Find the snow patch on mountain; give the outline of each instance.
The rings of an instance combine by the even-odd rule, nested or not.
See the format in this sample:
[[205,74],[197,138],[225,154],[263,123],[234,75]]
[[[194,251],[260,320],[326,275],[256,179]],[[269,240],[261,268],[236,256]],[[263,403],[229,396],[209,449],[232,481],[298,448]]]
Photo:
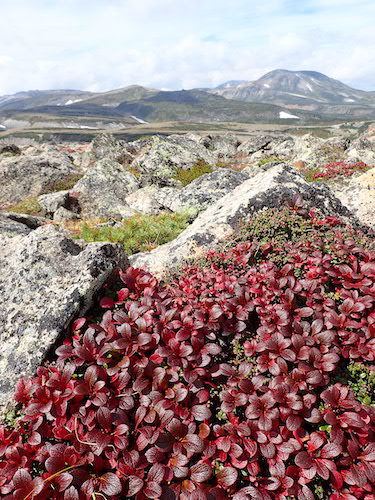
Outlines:
[[279,117],[282,119],[288,119],[292,118],[295,119],[299,119],[300,117],[291,114],[283,111],[280,111],[279,113]]

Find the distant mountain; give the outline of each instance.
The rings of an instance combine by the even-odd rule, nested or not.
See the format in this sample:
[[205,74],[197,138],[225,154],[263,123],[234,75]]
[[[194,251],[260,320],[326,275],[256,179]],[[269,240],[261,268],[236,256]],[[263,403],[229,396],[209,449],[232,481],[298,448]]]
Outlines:
[[201,89],[166,91],[134,85],[106,92],[95,93],[77,90],[61,90],[29,91],[0,97],[0,129],[61,127],[74,128],[119,128],[146,122],[175,121],[188,122],[280,122],[307,122],[319,119],[366,119],[375,117],[375,93],[357,90],[320,73],[312,71],[299,71],[275,70],[254,81],[233,80],[226,82],[214,89]]
[[337,80],[331,78],[321,73],[313,71],[292,71],[280,69],[269,72],[255,81],[237,83],[231,86],[226,83],[209,92],[231,99],[248,102],[266,102],[296,110],[302,110],[314,112],[325,115],[340,116],[350,115],[354,117],[368,115],[375,116],[375,93],[354,89]]
[[124,102],[115,109],[123,114],[133,115],[146,121],[210,121],[214,122],[231,121],[245,122],[260,121],[270,121],[279,119],[282,109],[278,106],[261,103],[245,103],[228,99],[199,90],[183,90],[179,91],[160,91],[155,94],[133,102]]
[[267,103],[240,102],[201,90],[162,91],[134,85],[104,93],[79,93],[79,91],[42,91],[28,92],[0,98],[0,123],[9,128],[36,126],[44,127],[53,122],[53,127],[60,124],[71,128],[75,122],[78,127],[100,128],[103,122],[114,124],[134,124],[146,122],[174,121],[193,122],[272,122],[287,118],[294,119],[317,118],[317,115],[302,112],[299,116],[288,115],[283,107]]
[[20,110],[29,109],[38,106],[45,106],[49,105],[60,106],[65,106],[88,98],[92,95],[96,95],[90,92],[77,90],[35,90],[31,91],[19,92],[18,93],[11,95],[0,96],[0,111],[11,109],[12,110]]
[[215,86],[215,90],[221,90],[236,86],[240,85],[244,83],[248,83],[244,80],[231,80],[226,82],[216,87]]

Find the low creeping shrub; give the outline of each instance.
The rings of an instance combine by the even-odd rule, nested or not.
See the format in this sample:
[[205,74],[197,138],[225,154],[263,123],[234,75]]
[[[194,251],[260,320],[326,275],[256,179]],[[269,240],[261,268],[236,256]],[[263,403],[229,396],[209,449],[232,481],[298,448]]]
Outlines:
[[373,500],[375,448],[374,439],[374,407],[365,403],[355,386],[336,381],[345,371],[354,374],[358,363],[370,374],[375,356],[374,254],[357,244],[353,230],[346,229],[337,218],[319,218],[314,214],[299,213],[311,229],[308,239],[298,238],[281,243],[244,238],[231,248],[207,254],[205,268],[194,266],[185,269],[172,283],[162,285],[146,270],[130,268],[118,274],[122,284],[101,299],[102,318],[95,322],[87,318],[76,319],[62,345],[57,348],[55,361],[39,368],[35,378],[18,381],[15,397],[21,413],[14,428],[0,428],[0,492],[3,499],[44,500],[118,499],[247,500],[312,500],[319,497],[331,500]]
[[328,163],[320,167],[313,168],[307,169],[301,169],[305,176],[308,181],[312,181],[333,179],[341,176],[348,177],[358,172],[363,172],[372,168],[374,168],[363,162],[347,163],[343,161],[334,162]]

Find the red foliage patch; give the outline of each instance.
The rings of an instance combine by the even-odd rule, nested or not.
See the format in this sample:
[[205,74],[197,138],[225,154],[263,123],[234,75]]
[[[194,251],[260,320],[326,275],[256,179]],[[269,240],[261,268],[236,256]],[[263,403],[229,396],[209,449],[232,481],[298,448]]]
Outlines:
[[[190,267],[173,283],[163,286],[144,270],[130,268],[119,274],[123,284],[115,300],[101,300],[105,311],[99,324],[91,324],[83,319],[73,323],[73,334],[56,350],[57,362],[38,369],[35,379],[19,381],[15,397],[23,408],[17,429],[0,428],[0,497],[13,500],[50,499],[75,500],[94,498],[180,499],[314,499],[315,487],[321,486],[330,500],[372,499],[375,454],[374,433],[374,407],[361,405],[347,387],[334,381],[335,374],[351,360],[372,363],[375,357],[374,255],[363,249],[339,227],[337,219],[316,220],[316,232],[304,241],[279,247],[248,240],[223,253],[208,253],[206,268]],[[327,244],[324,233],[334,232],[334,241]]]
[[363,162],[347,163],[343,161],[334,162],[328,163],[323,166],[316,172],[312,175],[312,179],[314,180],[322,178],[325,179],[329,179],[334,178],[339,176],[343,176],[347,177],[352,175],[357,172],[366,171],[372,167]]

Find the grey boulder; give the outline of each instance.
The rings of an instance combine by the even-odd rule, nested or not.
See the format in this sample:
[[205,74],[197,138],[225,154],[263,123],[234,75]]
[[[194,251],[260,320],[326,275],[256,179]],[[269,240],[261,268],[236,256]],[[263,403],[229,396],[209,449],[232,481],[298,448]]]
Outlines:
[[182,189],[162,188],[156,192],[155,196],[157,201],[166,208],[174,212],[178,212],[191,209],[200,212],[208,207],[233,190],[238,186],[247,180],[248,176],[246,173],[234,171],[226,168],[221,168],[211,173],[205,174],[193,181]]
[[375,168],[373,168],[359,175],[354,175],[349,178],[343,178],[335,180],[330,186],[335,195],[353,212],[362,224],[375,228]]
[[53,190],[55,183],[79,172],[70,159],[66,154],[55,151],[34,155],[21,155],[10,158],[6,158],[0,161],[0,206],[14,204],[27,198],[37,196],[49,190]]
[[0,266],[2,270],[0,277],[0,291],[2,298],[2,306],[0,310],[0,406],[4,406],[11,401],[11,396],[16,382],[19,378],[33,376],[36,369],[43,361],[51,348],[74,318],[82,314],[91,306],[94,295],[111,274],[115,267],[127,265],[127,259],[120,246],[106,243],[86,243],[80,240],[72,240],[62,231],[50,225],[35,229],[28,234],[11,237],[2,234],[0,245]]
[[142,146],[131,165],[132,169],[137,170],[142,185],[147,185],[154,184],[160,186],[180,186],[181,184],[174,178],[178,170],[188,170],[195,166],[198,162],[202,161],[213,167],[215,166],[215,158],[204,146],[185,136],[177,136],[173,135],[168,137],[153,136],[152,138],[142,141]]
[[83,217],[104,218],[121,218],[133,215],[134,211],[126,204],[125,199],[127,195],[137,190],[140,186],[136,177],[115,161],[106,159],[98,161],[95,166],[87,170],[86,174],[77,182],[70,192],[70,195],[75,197],[79,206],[79,211]]

